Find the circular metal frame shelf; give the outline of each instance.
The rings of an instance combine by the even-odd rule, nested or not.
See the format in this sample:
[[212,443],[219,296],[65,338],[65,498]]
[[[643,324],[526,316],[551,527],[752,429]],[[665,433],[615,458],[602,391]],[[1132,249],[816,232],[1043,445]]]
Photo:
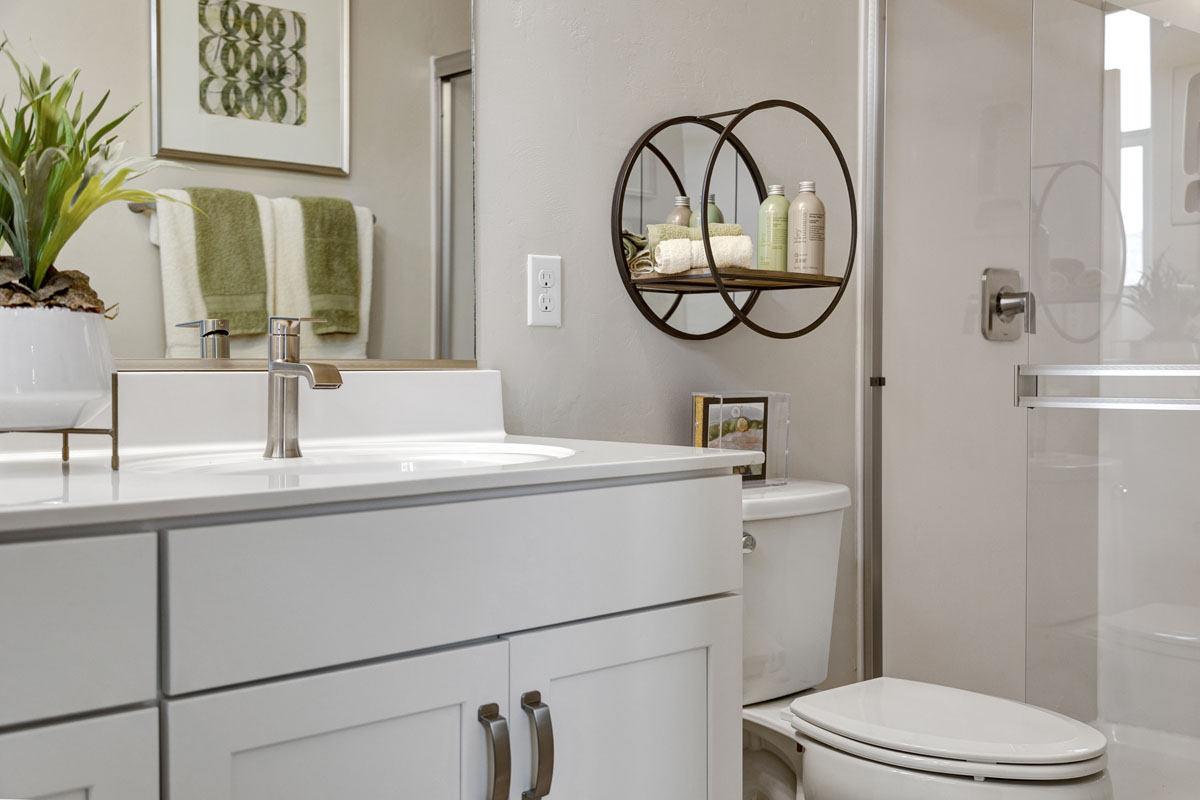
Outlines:
[[[1097,298],[1088,297],[1076,300],[1068,297],[1064,300],[1049,296],[1038,303],[1046,309],[1046,316],[1052,327],[1065,341],[1075,344],[1085,344],[1095,341],[1114,319],[1122,304],[1120,293],[1125,286],[1128,258],[1126,231],[1118,193],[1099,167],[1093,162],[1082,160],[1074,160],[1046,166],[1054,169],[1034,207],[1034,217],[1032,227],[1034,234],[1042,228],[1045,211],[1052,190],[1061,177],[1071,169],[1080,168],[1093,172],[1103,185],[1108,197],[1113,200],[1118,230],[1118,239],[1120,246],[1120,273],[1118,294],[1107,314],[1103,314],[1096,332],[1085,336],[1076,336],[1066,331],[1066,324],[1061,325],[1052,312],[1053,306],[1080,303],[1102,303],[1104,299],[1103,284],[1097,288]],[[1101,219],[1104,212],[1101,207]]]
[[[711,119],[698,116],[680,116],[664,120],[651,127],[637,141],[627,155],[619,173],[615,188],[612,209],[612,228],[614,252],[623,284],[635,305],[648,320],[665,333],[684,339],[699,340],[715,338],[735,328],[741,321],[736,315],[720,327],[704,333],[689,333],[669,324],[669,319],[676,311],[687,292],[666,287],[656,288],[651,291],[676,293],[676,299],[661,316],[647,303],[630,272],[625,259],[622,238],[622,222],[625,191],[634,166],[644,151],[648,150],[658,158],[668,171],[680,195],[687,194],[682,181],[671,163],[652,141],[662,131],[678,125],[696,124],[720,134],[725,130],[723,126]],[[760,202],[766,197],[766,186],[757,166],[745,145],[735,137],[729,137],[729,141],[752,177]],[[748,312],[758,300],[759,292],[754,290],[740,308],[741,312]]]
[[[622,282],[635,305],[648,320],[662,331],[678,338],[697,340],[715,338],[742,324],[762,335],[780,339],[798,338],[814,330],[832,314],[848,287],[857,247],[858,225],[856,196],[848,164],[835,138],[818,116],[803,106],[786,100],[768,100],[753,104],[743,109],[703,116],[684,116],[667,119],[653,126],[640,137],[628,153],[617,178],[612,205],[612,233],[614,252]],[[633,278],[624,256],[622,221],[625,192],[634,165],[647,149],[664,164],[681,195],[687,194],[675,169],[651,140],[662,131],[678,124],[698,124],[719,133],[706,168],[701,197],[708,197],[713,173],[721,150],[728,141],[752,176],[761,203],[766,197],[766,187],[756,163],[746,147],[732,132],[750,114],[772,108],[788,108],[809,119],[825,137],[837,158],[845,181],[850,211],[850,243],[845,272],[841,278],[740,269],[716,269],[707,217],[701,214],[701,235],[708,264],[708,273],[693,271],[679,275]],[[823,312],[810,324],[790,332],[775,331],[754,322],[748,315],[763,291],[836,286],[837,292]],[[669,321],[685,295],[692,293],[719,293],[732,315],[727,323],[706,333],[691,333],[675,327]],[[662,316],[653,310],[642,295],[644,291],[675,293],[677,298]],[[739,306],[730,291],[749,291],[749,297]],[[727,125],[718,124],[713,118],[734,116]]]

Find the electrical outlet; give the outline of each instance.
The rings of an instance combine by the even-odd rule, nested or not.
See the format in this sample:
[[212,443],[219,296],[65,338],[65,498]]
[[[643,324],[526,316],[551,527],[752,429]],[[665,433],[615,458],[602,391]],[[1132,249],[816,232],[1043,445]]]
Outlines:
[[561,286],[562,280],[560,256],[529,255],[527,259],[527,280],[528,298],[527,325],[532,326],[544,326],[561,327],[561,311],[562,301]]

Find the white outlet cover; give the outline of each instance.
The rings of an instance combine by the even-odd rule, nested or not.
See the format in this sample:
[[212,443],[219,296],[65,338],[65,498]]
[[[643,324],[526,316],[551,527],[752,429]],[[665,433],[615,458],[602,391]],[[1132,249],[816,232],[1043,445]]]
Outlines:
[[527,256],[527,325],[532,326],[561,327],[562,292],[561,256],[531,255]]

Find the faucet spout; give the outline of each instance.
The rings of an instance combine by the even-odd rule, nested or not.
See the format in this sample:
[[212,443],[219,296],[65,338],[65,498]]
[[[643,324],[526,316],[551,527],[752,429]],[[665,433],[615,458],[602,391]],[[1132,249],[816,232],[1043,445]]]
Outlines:
[[315,362],[293,362],[276,360],[270,362],[268,368],[269,373],[273,375],[292,376],[304,378],[312,389],[336,389],[342,385],[342,377],[339,370],[331,364]]
[[267,441],[264,453],[265,458],[296,458],[302,455],[298,441],[299,415],[298,407],[299,379],[303,378],[312,389],[338,389],[342,384],[342,377],[339,370],[331,364],[301,361],[299,329],[302,322],[325,321],[307,318],[271,316],[268,321],[268,354],[267,359],[268,391]]

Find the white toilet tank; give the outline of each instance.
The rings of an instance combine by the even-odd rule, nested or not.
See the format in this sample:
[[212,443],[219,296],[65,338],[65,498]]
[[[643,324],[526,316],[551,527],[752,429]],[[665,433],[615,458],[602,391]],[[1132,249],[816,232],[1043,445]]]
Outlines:
[[744,555],[743,706],[796,693],[823,682],[827,674],[843,514],[850,501],[849,488],[838,484],[794,479],[783,485],[746,489],[743,493],[744,530],[754,539],[754,551]]

